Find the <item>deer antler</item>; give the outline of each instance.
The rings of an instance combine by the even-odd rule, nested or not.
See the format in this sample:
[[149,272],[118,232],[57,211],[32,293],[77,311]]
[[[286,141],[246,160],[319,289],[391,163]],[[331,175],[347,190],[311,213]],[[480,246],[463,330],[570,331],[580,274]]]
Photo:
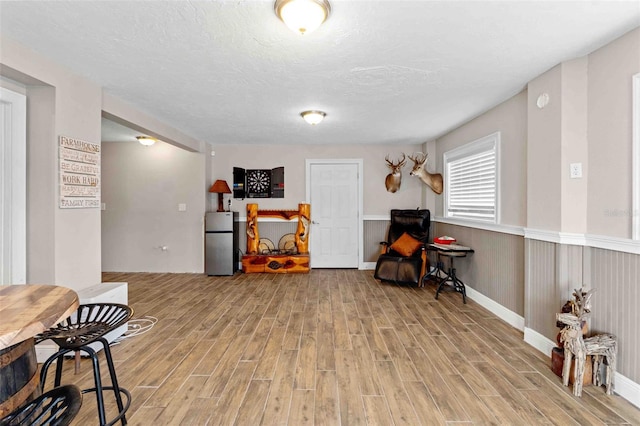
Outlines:
[[394,168],[403,166],[406,162],[406,157],[404,153],[402,153],[402,159],[398,161],[398,163],[397,164],[389,160],[389,155],[386,156],[385,159],[388,164],[389,167]]
[[412,157],[410,154],[409,159],[411,159],[415,164],[416,165],[420,165],[424,164],[428,156],[425,154],[421,152],[416,152],[415,155],[416,153],[415,157]]

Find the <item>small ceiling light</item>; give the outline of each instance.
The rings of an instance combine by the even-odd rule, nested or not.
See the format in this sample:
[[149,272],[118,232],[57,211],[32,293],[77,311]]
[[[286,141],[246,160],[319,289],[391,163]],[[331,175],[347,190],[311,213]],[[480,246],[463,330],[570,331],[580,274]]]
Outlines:
[[148,136],[137,136],[136,138],[142,145],[149,146],[153,145],[156,141],[156,139]]
[[319,124],[323,120],[326,115],[326,113],[321,111],[313,110],[308,110],[310,111],[305,111],[300,114],[305,121],[309,124],[314,125]]
[[331,10],[328,0],[276,0],[274,7],[276,15],[292,30],[302,35],[311,33],[319,27],[328,17]]

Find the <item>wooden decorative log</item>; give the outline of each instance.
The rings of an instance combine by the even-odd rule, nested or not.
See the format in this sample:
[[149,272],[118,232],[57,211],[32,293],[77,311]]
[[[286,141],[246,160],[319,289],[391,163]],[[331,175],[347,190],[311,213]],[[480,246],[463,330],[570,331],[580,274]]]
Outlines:
[[258,254],[259,243],[258,216],[258,204],[252,203],[247,203],[247,221],[246,225],[247,241],[247,254]]
[[264,217],[277,218],[285,220],[290,220],[296,218],[299,214],[299,210],[258,210],[258,217]]
[[298,221],[297,230],[295,236],[295,241],[297,249],[299,254],[305,254],[309,252],[309,234],[311,221],[310,220],[310,204],[300,203],[298,207]]

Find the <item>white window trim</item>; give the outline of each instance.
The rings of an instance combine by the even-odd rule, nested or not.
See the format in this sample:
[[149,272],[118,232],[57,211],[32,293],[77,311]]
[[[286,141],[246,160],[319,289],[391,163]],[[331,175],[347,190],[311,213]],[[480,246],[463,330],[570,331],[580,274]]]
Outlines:
[[633,190],[631,217],[632,217],[632,240],[640,240],[640,73],[636,73],[632,79],[632,130],[633,134],[632,138],[632,161],[633,165],[632,172],[632,192]]
[[501,134],[499,131],[473,141],[466,144],[443,153],[443,166],[445,194],[443,198],[443,209],[444,219],[453,219],[448,214],[447,206],[449,201],[448,184],[449,180],[447,163],[460,157],[471,155],[471,154],[488,149],[492,147],[495,149],[496,161],[496,188],[495,211],[495,221],[480,220],[476,220],[468,218],[454,218],[458,221],[464,222],[466,221],[476,223],[487,223],[500,224],[500,205],[501,193],[500,176],[501,172],[500,161],[500,148]]

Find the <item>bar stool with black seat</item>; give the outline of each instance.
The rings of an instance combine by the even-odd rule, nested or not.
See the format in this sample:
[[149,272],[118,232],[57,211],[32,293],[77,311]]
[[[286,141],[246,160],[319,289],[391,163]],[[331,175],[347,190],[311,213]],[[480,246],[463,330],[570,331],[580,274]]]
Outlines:
[[80,389],[74,385],[66,385],[57,387],[43,394],[31,401],[23,405],[0,420],[0,426],[23,426],[27,425],[32,426],[40,425],[55,426],[68,426],[78,413],[82,404],[82,395]]
[[[111,303],[96,303],[79,305],[77,312],[56,326],[36,336],[36,343],[51,338],[61,349],[47,359],[41,368],[41,385],[44,387],[48,370],[53,361],[57,360],[56,366],[55,387],[59,386],[61,381],[63,358],[67,353],[81,351],[87,353],[92,360],[95,388],[82,390],[82,393],[95,392],[100,426],[113,425],[119,420],[126,425],[126,418],[125,414],[130,405],[131,397],[129,391],[124,388],[119,387],[108,341],[103,337],[109,332],[116,329],[130,320],[133,315],[133,309],[126,305]],[[111,380],[111,386],[103,386],[99,366],[98,353],[89,345],[97,341],[102,344]],[[103,390],[113,390],[119,414],[112,420],[107,423],[106,419]],[[126,396],[126,403],[123,403],[122,394]]]

